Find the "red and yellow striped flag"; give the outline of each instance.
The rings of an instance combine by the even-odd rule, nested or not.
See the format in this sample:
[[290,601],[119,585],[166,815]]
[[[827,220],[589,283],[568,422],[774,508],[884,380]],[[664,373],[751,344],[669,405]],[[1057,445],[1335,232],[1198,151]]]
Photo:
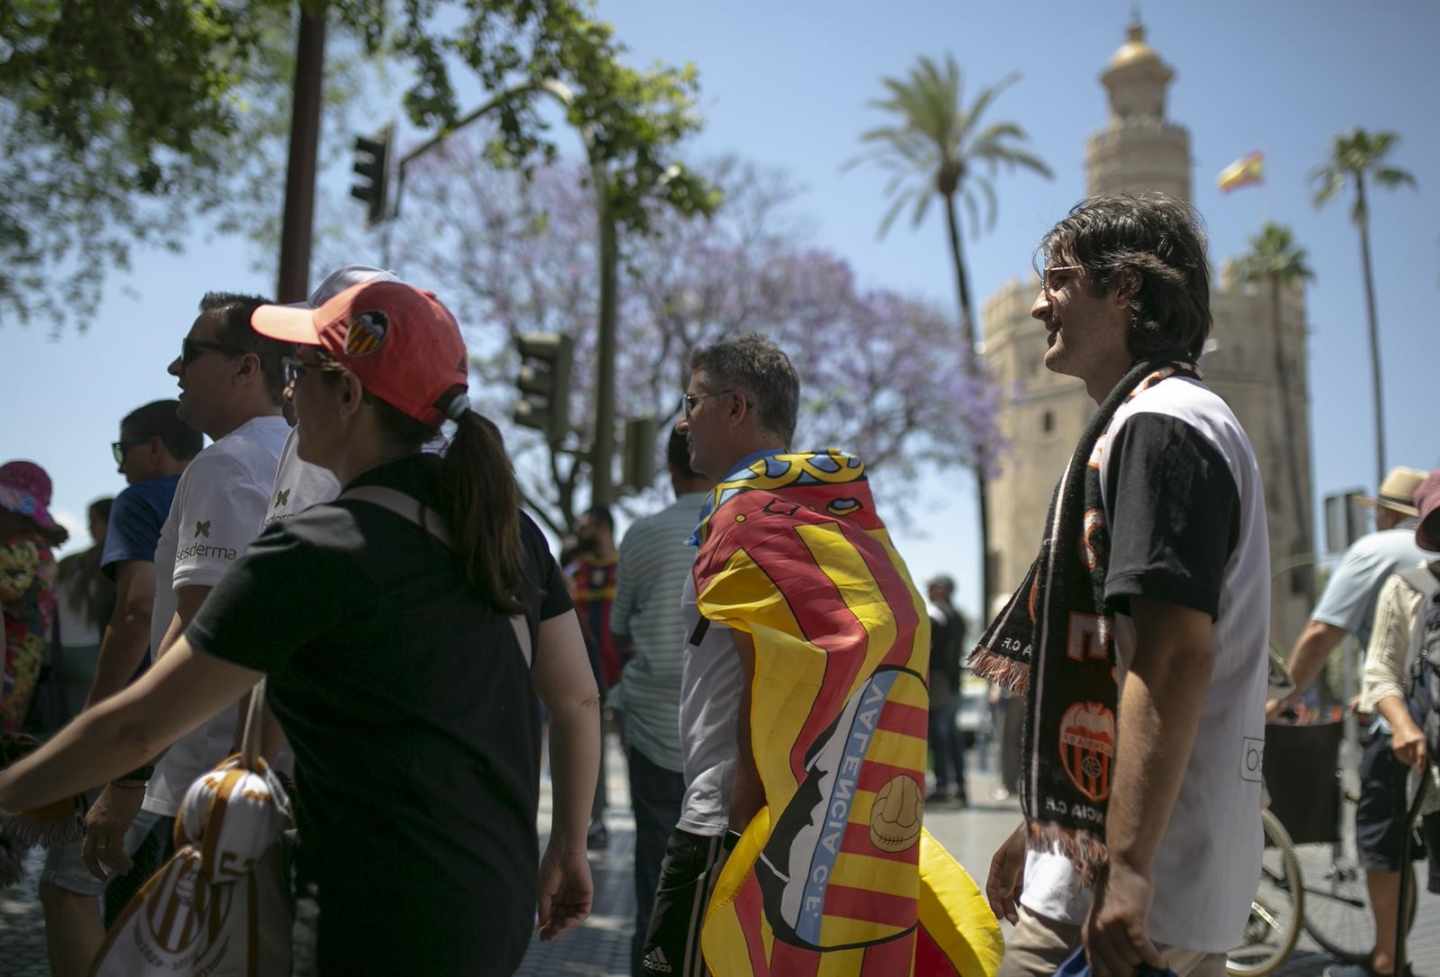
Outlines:
[[706,618],[750,634],[755,648],[749,724],[767,805],[746,828],[716,883],[702,932],[703,951],[711,973],[753,977],[992,977],[1004,952],[997,924],[975,882],[923,828],[928,698],[929,621],[923,602],[875,510],[860,460],[836,451],[770,456],[715,489],[694,570],[699,609]]
[[1227,166],[1220,173],[1217,179],[1218,188],[1223,192],[1229,192],[1244,186],[1263,183],[1264,158],[1263,153],[1257,151],[1251,153]]

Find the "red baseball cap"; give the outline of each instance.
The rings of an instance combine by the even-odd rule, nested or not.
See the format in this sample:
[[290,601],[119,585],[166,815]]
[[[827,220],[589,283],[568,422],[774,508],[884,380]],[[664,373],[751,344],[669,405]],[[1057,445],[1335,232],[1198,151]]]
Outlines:
[[344,290],[315,310],[267,304],[252,312],[251,327],[260,334],[279,341],[320,347],[358,377],[367,391],[416,420],[438,426],[445,418],[440,401],[453,387],[468,385],[467,352],[456,320],[434,294],[397,281],[369,281]]
[[1430,551],[1440,551],[1440,468],[1431,472],[1414,494],[1414,499],[1420,520],[1416,530],[1416,543],[1423,549]]

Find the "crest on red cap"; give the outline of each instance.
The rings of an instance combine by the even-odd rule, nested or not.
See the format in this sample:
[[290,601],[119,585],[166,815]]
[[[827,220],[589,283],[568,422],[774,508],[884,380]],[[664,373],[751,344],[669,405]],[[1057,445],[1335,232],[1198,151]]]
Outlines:
[[348,320],[345,344],[345,354],[354,357],[365,356],[373,353],[380,349],[388,332],[389,326],[388,318],[384,312],[377,310],[372,310],[359,313]]

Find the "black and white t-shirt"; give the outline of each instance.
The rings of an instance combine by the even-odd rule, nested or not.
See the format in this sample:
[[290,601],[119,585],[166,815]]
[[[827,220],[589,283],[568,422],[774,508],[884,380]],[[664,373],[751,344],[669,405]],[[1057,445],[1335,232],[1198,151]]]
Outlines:
[[[1154,861],[1150,936],[1155,941],[1185,950],[1224,952],[1239,941],[1258,879],[1261,859],[1261,763],[1263,758],[1270,578],[1267,526],[1260,474],[1249,439],[1227,404],[1199,382],[1173,376],[1142,392],[1120,408],[1102,439],[1102,498],[1112,541],[1105,596],[1116,614],[1121,683],[1137,648],[1128,602],[1137,595],[1202,611],[1214,617],[1214,664],[1199,731],[1175,808]],[[1028,853],[1021,902],[1034,913],[1075,924],[1083,922],[1091,899],[1067,858],[1053,853]]]

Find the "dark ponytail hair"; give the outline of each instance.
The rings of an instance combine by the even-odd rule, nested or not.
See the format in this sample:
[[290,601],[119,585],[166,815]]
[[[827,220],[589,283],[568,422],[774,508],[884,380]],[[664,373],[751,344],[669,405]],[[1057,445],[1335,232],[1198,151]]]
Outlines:
[[[441,512],[469,583],[494,609],[507,614],[521,614],[526,607],[521,597],[534,587],[524,575],[520,529],[520,491],[499,429],[487,418],[467,406],[456,420],[457,430],[443,457],[440,491],[442,498]],[[418,452],[439,434],[438,426],[418,421],[367,391],[362,395],[376,410],[380,428],[385,436],[404,448]],[[435,407],[448,416],[453,405],[468,394],[464,385],[454,385],[437,400]],[[344,369],[327,356],[320,355],[322,375],[336,381]]]
[[513,615],[524,610],[518,595],[525,586],[520,535],[520,493],[501,433],[491,420],[468,408],[458,417],[456,433],[445,454],[442,471],[443,515],[459,551],[469,583],[499,610]]

